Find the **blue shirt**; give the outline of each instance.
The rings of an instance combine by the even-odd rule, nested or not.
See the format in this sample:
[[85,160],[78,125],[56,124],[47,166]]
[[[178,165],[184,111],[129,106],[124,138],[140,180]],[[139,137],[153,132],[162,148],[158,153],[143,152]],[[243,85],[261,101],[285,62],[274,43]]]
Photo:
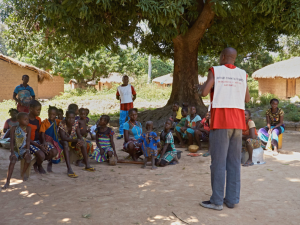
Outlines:
[[153,131],[149,133],[149,145],[147,142],[146,137],[146,133],[142,134],[138,141],[140,142],[138,143],[143,143],[142,148],[142,149],[144,152],[148,150],[147,149],[148,147],[153,150],[157,150],[157,145],[160,141],[160,139],[156,140],[157,136],[157,134]]
[[25,87],[21,84],[17,86],[16,87],[14,91],[14,93],[18,94],[20,91],[27,90],[29,91],[31,96],[35,96],[35,94],[33,88],[29,86],[29,85]]
[[134,124],[129,121],[128,121],[123,124],[123,128],[124,130],[128,130],[129,138],[132,139],[138,140],[140,137],[142,133],[142,126],[140,122],[136,121],[135,124]]

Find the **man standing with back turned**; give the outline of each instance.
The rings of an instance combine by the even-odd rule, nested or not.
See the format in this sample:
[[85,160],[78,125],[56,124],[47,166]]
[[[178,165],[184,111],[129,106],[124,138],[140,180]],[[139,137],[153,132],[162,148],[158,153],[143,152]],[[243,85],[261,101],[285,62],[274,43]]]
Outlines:
[[[220,55],[220,66],[213,67],[209,69],[207,82],[201,88],[203,97],[210,93],[211,97],[211,128],[209,140],[210,142],[211,166],[211,177],[212,195],[209,201],[203,201],[200,205],[206,208],[221,210],[223,209],[223,202],[229,208],[234,208],[234,205],[239,203],[240,193],[240,180],[241,158],[242,134],[242,130],[245,129],[245,115],[244,117],[245,102],[249,102],[250,96],[247,84],[247,75],[245,71],[235,66],[234,65],[237,54],[236,50],[232,48],[225,48]],[[225,179],[226,181],[226,192],[224,197]]]

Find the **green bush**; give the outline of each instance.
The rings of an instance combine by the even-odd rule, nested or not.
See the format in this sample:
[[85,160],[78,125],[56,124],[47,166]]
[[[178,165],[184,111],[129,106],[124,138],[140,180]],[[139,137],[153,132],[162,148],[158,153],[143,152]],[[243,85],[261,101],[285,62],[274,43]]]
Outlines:
[[270,100],[274,98],[278,98],[276,95],[268,93],[264,94],[260,96],[259,95],[260,105],[270,105]]

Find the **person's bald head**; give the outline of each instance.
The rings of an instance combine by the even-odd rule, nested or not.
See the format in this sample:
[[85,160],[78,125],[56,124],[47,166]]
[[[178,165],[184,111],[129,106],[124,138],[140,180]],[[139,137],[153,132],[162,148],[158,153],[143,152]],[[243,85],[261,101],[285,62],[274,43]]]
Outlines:
[[221,53],[220,58],[220,65],[229,64],[234,64],[235,61],[237,56],[237,52],[234,48],[230,47],[225,48]]

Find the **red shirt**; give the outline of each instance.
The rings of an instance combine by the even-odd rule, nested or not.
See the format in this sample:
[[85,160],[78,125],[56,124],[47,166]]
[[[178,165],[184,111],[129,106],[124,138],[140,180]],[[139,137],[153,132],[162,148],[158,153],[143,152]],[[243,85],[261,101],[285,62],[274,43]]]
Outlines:
[[[129,111],[132,107],[133,109],[133,102],[129,102],[131,103],[124,103],[122,104],[121,102],[120,106],[120,110],[127,111]],[[131,84],[131,87],[132,95],[136,95],[136,92],[133,86]],[[117,91],[116,95],[119,96],[120,96],[119,92]]]
[[[246,129],[245,118],[244,110],[235,108],[211,108],[211,119],[210,128],[213,129],[242,129],[242,130]],[[237,67],[231,64],[225,64],[226,67],[232,69],[236,68]],[[210,95],[211,103],[213,100],[214,89],[212,88]],[[214,76],[214,70],[212,66],[209,70],[211,70]]]

